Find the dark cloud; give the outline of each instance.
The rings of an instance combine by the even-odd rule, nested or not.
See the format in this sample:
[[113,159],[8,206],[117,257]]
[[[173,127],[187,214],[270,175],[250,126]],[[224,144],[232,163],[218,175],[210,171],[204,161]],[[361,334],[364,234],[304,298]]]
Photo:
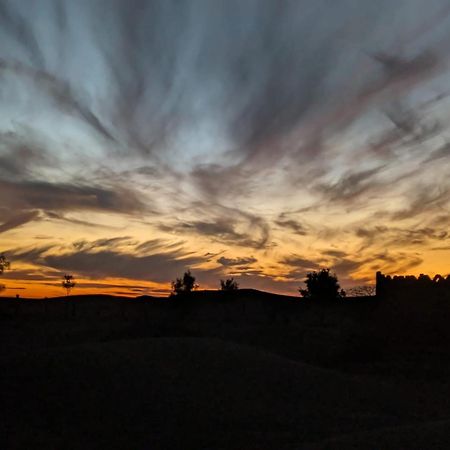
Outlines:
[[[220,265],[228,267],[241,266],[254,263],[257,262],[257,259],[253,257],[249,257],[233,258],[220,257],[217,261]],[[238,268],[241,269],[247,269],[247,267],[243,268],[243,267]]]
[[338,258],[343,258],[349,255],[348,254],[348,253],[344,251],[332,249],[322,252],[323,255]]
[[0,179],[17,180],[32,176],[33,171],[39,170],[44,167],[51,167],[54,162],[48,153],[43,142],[43,137],[28,127],[21,126],[15,131],[9,131],[0,133]]
[[51,211],[64,211],[85,210],[108,211],[129,214],[144,211],[146,206],[136,193],[128,187],[116,186],[109,187],[91,186],[73,183],[53,183],[41,181],[31,181],[15,182],[0,180],[0,191],[2,195],[0,199],[0,206],[25,209],[41,209]]
[[201,257],[187,256],[182,252],[171,251],[155,253],[145,256],[141,256],[129,253],[125,253],[112,249],[98,248],[93,243],[84,245],[86,248],[77,249],[74,253],[54,254],[50,252],[55,246],[37,248],[26,251],[8,251],[12,259],[19,261],[26,261],[63,272],[70,272],[87,278],[98,279],[110,277],[137,279],[159,282],[166,282],[191,267],[204,261]]
[[[39,217],[39,211],[26,211],[21,213],[15,214],[10,217],[0,225],[0,233],[13,229],[32,221]],[[2,219],[0,216],[0,220]]]
[[283,228],[285,228],[294,232],[295,234],[303,236],[307,234],[307,232],[304,225],[303,224],[292,219],[287,219],[284,214],[281,214],[278,220],[275,221],[275,224]]
[[114,249],[118,247],[122,244],[127,243],[132,244],[130,236],[120,236],[122,237],[107,238],[99,239],[94,241],[80,240],[72,243],[72,246],[78,251],[89,251],[102,248]]
[[[54,222],[57,221],[77,226],[92,228],[100,227],[98,223],[92,221],[92,222],[84,220],[76,219],[73,217],[68,216],[64,213],[58,213],[51,211],[45,211],[43,214],[43,218],[46,220],[50,220]],[[105,229],[117,230],[118,226],[102,224],[101,227]]]
[[435,150],[434,150],[424,162],[426,163],[438,160],[441,160],[450,157],[450,143],[447,143]]
[[391,214],[391,219],[395,221],[400,221],[420,216],[426,215],[427,212],[442,208],[449,204],[450,200],[450,186],[434,184],[430,186],[420,186],[411,192],[410,197],[411,199],[408,207],[397,211]]
[[339,276],[346,277],[359,270],[367,261],[361,261],[355,260],[348,258],[336,258],[331,265],[331,269],[339,275]]
[[398,261],[397,265],[392,268],[391,273],[404,273],[416,267],[421,265],[423,263],[423,259],[419,256],[411,256],[408,258],[404,258],[404,260],[402,261]]
[[395,127],[390,127],[382,131],[381,136],[379,136],[370,143],[370,147],[378,155],[382,155],[392,157],[393,152],[398,151],[405,153],[407,151],[411,153],[413,145],[417,147],[417,151],[421,151],[418,146],[438,135],[443,131],[443,127],[438,120],[428,121],[424,118],[423,108],[418,107],[414,110],[406,107],[399,102],[395,102],[384,112]]
[[421,246],[427,245],[431,242],[436,241],[444,241],[450,238],[449,232],[446,227],[436,228],[428,227],[411,229],[407,228],[393,227],[376,227],[372,228],[360,228],[356,231],[356,235],[364,239],[367,246],[377,241],[382,241],[384,246],[393,248],[397,247],[400,248],[404,247]]
[[284,264],[290,266],[307,270],[311,270],[318,269],[320,266],[318,262],[308,259],[303,258],[296,255],[291,255],[291,256],[283,258],[279,263]]
[[367,196],[368,191],[378,184],[379,182],[376,177],[383,169],[383,165],[372,169],[349,172],[341,177],[337,182],[327,183],[319,183],[316,187],[329,202],[346,202],[353,201],[364,194]]
[[[208,237],[212,239],[226,244],[253,248],[258,249],[263,248],[269,245],[270,231],[268,223],[260,217],[234,209],[226,208],[219,208],[220,212],[226,215],[220,215],[213,217],[209,220],[202,220],[186,222],[165,223],[159,225],[160,230],[167,232],[188,233]],[[208,216],[208,207],[204,211]]]

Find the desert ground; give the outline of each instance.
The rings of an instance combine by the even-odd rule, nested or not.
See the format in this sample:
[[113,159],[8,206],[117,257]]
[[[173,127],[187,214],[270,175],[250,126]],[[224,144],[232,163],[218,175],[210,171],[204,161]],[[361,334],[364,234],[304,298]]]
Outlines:
[[0,299],[1,343],[0,366],[1,397],[0,448],[9,450],[112,449],[152,450],[157,449],[234,449],[238,450],[293,449],[450,449],[450,333],[447,329],[450,308],[415,310],[401,308],[375,298],[349,299],[335,304],[310,304],[299,299],[243,290],[228,296],[212,292],[198,293],[188,301],[170,301],[166,299],[74,296],[48,300]]

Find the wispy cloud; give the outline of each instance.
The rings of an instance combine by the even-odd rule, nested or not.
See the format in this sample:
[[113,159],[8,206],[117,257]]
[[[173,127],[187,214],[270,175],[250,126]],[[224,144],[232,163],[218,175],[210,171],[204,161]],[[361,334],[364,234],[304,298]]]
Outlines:
[[[107,3],[42,0],[38,2],[0,1],[0,235],[2,248],[29,246],[27,252],[14,252],[15,257],[49,270],[79,271],[84,275],[164,280],[192,265],[208,280],[231,273],[256,286],[293,287],[307,272],[328,265],[350,281],[355,277],[368,277],[372,270],[415,270],[432,260],[427,253],[433,248],[446,248],[450,202],[448,174],[449,66],[450,9],[446,0],[382,0],[375,2],[308,0],[289,2],[258,0],[217,2],[136,0],[130,4],[115,0]],[[53,247],[43,247],[39,235],[50,236]]]

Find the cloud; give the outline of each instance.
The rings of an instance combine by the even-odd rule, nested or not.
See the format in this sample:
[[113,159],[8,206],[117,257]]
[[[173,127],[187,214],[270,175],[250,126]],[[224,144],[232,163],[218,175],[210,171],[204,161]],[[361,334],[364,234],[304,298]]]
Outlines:
[[28,51],[28,57],[35,63],[40,66],[44,65],[45,58],[40,48],[40,46],[32,30],[29,26],[27,18],[22,16],[18,11],[14,10],[11,6],[4,2],[0,3],[0,21],[1,25],[22,47]]
[[283,264],[293,267],[307,270],[311,270],[318,269],[320,266],[318,262],[295,255],[291,255],[291,256],[286,257],[281,260],[280,263]]
[[450,200],[450,186],[443,184],[437,185],[435,184],[431,186],[420,186],[410,195],[412,198],[408,206],[391,214],[391,219],[395,221],[401,221],[419,216],[420,215],[425,215],[430,211],[438,210],[449,204]]
[[227,267],[242,266],[250,264],[257,262],[257,261],[258,260],[253,257],[228,258],[222,256],[216,261],[223,266]]
[[[21,213],[15,214],[9,218],[0,225],[0,233],[19,227],[38,218],[39,216],[39,211],[26,211]],[[0,219],[1,221],[1,216]]]
[[[107,13],[100,4],[85,2],[74,8],[70,1],[46,2],[41,6],[50,25],[43,31],[34,21],[35,7],[18,4],[3,5],[1,13],[6,43],[21,50],[22,59],[11,60],[11,52],[6,52],[1,64],[3,70],[28,79],[29,83],[45,93],[61,111],[84,121],[102,137],[119,144],[119,151],[161,156],[174,144],[176,154],[191,137],[193,124],[204,125],[206,116],[212,128],[217,127],[235,162],[259,159],[273,160],[272,147],[284,152],[282,142],[300,127],[308,134],[307,143],[318,142],[324,130],[349,124],[379,95],[406,86],[410,87],[427,78],[439,66],[440,56],[437,52],[423,51],[417,44],[431,29],[420,27],[407,38],[410,48],[407,56],[388,53],[395,43],[407,35],[406,29],[386,25],[388,17],[400,19],[406,12],[418,11],[419,24],[432,15],[435,28],[446,17],[444,12],[437,18],[436,11],[441,10],[441,1],[435,1],[424,15],[420,5],[398,3],[395,8],[386,0],[375,8],[367,3],[356,4],[348,0],[336,5],[324,1],[275,4],[269,0],[242,2],[234,0],[216,5],[185,1],[161,4],[155,1],[139,1],[130,6],[111,0]],[[356,74],[368,67],[372,72],[366,81]],[[85,73],[86,62],[90,63],[89,82],[82,83]],[[431,47],[437,41],[427,36]],[[98,27],[99,17],[103,27]]]
[[[376,265],[393,270],[417,263],[416,251],[445,244],[445,218],[439,224],[432,218],[444,217],[450,201],[445,162],[447,158],[447,110],[449,11],[446,0],[408,0],[368,2],[315,0],[288,2],[261,0],[207,2],[194,0],[166,1],[149,0],[97,2],[44,0],[37,2],[0,2],[0,218],[0,232],[14,230],[12,247],[25,237],[39,246],[43,243],[29,235],[32,221],[34,236],[73,227],[76,247],[53,249],[32,257],[61,268],[86,264],[95,274],[101,270],[86,260],[106,265],[104,273],[119,273],[108,261],[144,277],[133,265],[163,266],[165,274],[181,271],[182,263],[221,267],[201,270],[206,279],[224,271],[247,271],[262,285],[281,286],[281,281],[265,275],[282,265],[280,279],[292,284],[306,271],[333,264],[348,277],[366,272]],[[300,241],[306,244],[301,255],[292,255],[285,246]],[[95,213],[111,216],[106,227],[96,230]],[[243,248],[258,258],[257,269],[250,257],[240,257]],[[100,240],[91,237],[107,230],[115,235]],[[117,228],[128,219],[126,234]],[[382,244],[390,247],[384,256]]]
[[27,77],[35,84],[38,90],[46,92],[47,94],[63,112],[74,115],[83,121],[105,138],[113,142],[113,137],[100,120],[79,97],[73,90],[70,84],[43,70],[36,69],[17,61],[8,61],[0,58],[0,74],[3,72],[12,72],[17,76]]
[[446,158],[450,158],[450,143],[447,143],[433,151],[425,161],[424,160],[425,163],[432,162]]
[[349,172],[342,176],[337,182],[327,183],[319,183],[316,187],[329,202],[346,202],[353,201],[364,194],[367,195],[369,190],[378,185],[379,181],[377,181],[376,176],[383,170],[384,166],[378,166],[378,167],[371,169]]
[[326,251],[325,252],[324,250],[323,255],[338,258],[343,258],[349,255],[348,254],[348,253],[344,251],[332,249]]
[[191,267],[204,262],[203,258],[195,256],[190,256],[184,251],[158,251],[146,256],[121,251],[118,244],[123,243],[126,238],[116,238],[101,242],[97,241],[81,243],[74,243],[74,251],[63,253],[54,253],[59,248],[54,245],[43,246],[27,250],[9,250],[8,253],[13,260],[29,262],[43,267],[76,274],[87,278],[99,280],[105,278],[112,277],[145,280],[159,282],[166,282]]
[[277,225],[283,228],[285,228],[292,231],[297,235],[299,235],[303,236],[307,234],[307,232],[304,225],[303,224],[292,219],[285,219],[285,214],[281,214],[279,219],[274,222]]
[[16,182],[0,180],[0,191],[2,195],[0,199],[0,207],[7,207],[27,209],[40,209],[50,211],[63,211],[86,210],[107,211],[128,214],[144,211],[146,206],[136,193],[130,187],[118,186],[105,187],[87,185],[79,183],[53,183],[41,181],[21,181]]
[[108,238],[104,238],[93,241],[82,240],[76,241],[72,243],[73,248],[77,251],[88,251],[97,250],[102,248],[113,249],[118,249],[121,244],[127,244],[131,245],[133,243],[130,236],[118,236],[120,237]]
[[32,176],[33,171],[52,166],[54,162],[48,153],[43,142],[43,137],[28,127],[22,126],[16,130],[0,133],[0,178],[11,180],[23,179]]
[[206,220],[179,220],[175,222],[167,222],[159,225],[160,230],[166,232],[176,232],[182,234],[191,234],[209,238],[215,241],[231,245],[261,249],[267,247],[270,243],[270,226],[264,219],[256,215],[233,208],[224,207],[216,204],[208,204],[198,203],[188,212],[197,216],[204,216]]

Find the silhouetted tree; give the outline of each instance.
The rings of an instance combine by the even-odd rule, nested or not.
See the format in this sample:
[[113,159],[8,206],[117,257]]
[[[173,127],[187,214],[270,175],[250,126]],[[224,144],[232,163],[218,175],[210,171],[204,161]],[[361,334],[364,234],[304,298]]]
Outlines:
[[75,280],[73,276],[69,274],[65,274],[63,277],[62,283],[62,287],[67,290],[66,291],[67,295],[69,295],[72,288],[73,289],[74,288],[76,284]]
[[305,282],[307,289],[298,289],[301,295],[306,298],[317,300],[336,300],[345,297],[345,291],[341,289],[335,274],[330,274],[330,269],[321,269],[321,271],[308,273]]
[[177,278],[176,281],[172,282],[172,295],[185,295],[191,293],[193,290],[198,288],[198,285],[195,283],[196,279],[191,273],[189,269],[184,274],[182,278]]
[[10,262],[9,262],[4,254],[1,254],[0,257],[0,275],[3,274],[5,270],[10,268]]
[[[0,275],[4,273],[5,270],[10,268],[10,262],[9,262],[4,254],[1,254],[0,257]],[[6,289],[5,285],[1,284],[0,285],[0,292]]]
[[239,284],[233,279],[235,278],[230,278],[225,280],[220,280],[221,288],[222,291],[235,291],[239,289]]

